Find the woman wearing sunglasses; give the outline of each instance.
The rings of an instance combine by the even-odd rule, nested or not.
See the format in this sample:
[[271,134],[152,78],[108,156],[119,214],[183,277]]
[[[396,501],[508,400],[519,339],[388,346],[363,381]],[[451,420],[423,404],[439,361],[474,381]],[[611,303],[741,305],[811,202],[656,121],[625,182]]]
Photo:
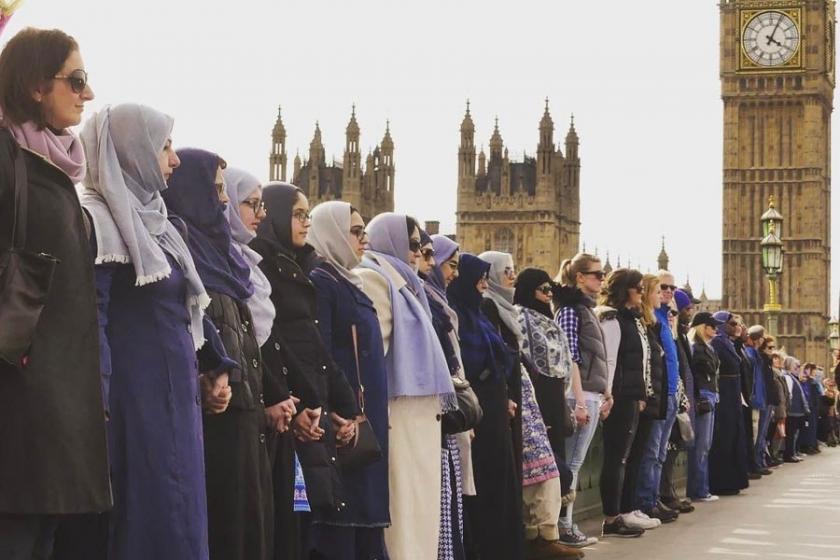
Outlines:
[[[0,57],[0,253],[12,246],[15,201],[12,194],[18,187],[25,189],[28,199],[25,250],[59,258],[30,349],[19,365],[0,361],[0,377],[5,381],[0,396],[0,479],[3,487],[0,502],[0,558],[50,557],[55,527],[70,514],[105,511],[111,507],[97,333],[96,298],[88,237],[74,185],[84,178],[85,160],[81,142],[69,129],[80,122],[85,103],[93,99],[76,40],[60,31],[27,28],[8,40]],[[16,157],[23,165],[16,171]]]
[[475,438],[472,443],[472,456],[476,491],[476,495],[465,500],[469,529],[476,555],[484,559],[522,559],[524,554],[522,511],[522,491],[521,452],[515,453],[509,392],[509,382],[513,376],[514,358],[497,328],[481,310],[483,295],[487,290],[490,263],[468,253],[462,253],[459,258],[458,275],[449,285],[447,291],[448,302],[458,315],[458,330],[463,368],[466,376],[478,398],[484,414],[482,420],[475,429]]
[[361,291],[362,279],[352,271],[359,264],[366,248],[367,235],[364,221],[359,212],[347,202],[329,201],[317,205],[312,212],[312,222],[307,239],[319,256],[318,263],[309,274],[316,290],[316,306],[320,333],[333,360],[338,364],[346,379],[364,405],[363,412],[384,455],[369,465],[341,470],[347,505],[341,510],[323,515],[312,528],[313,557],[345,560],[385,558],[384,530],[390,523],[388,481],[388,409],[387,378],[382,335],[373,302]]
[[391,558],[436,558],[438,551],[441,510],[440,505],[441,475],[440,414],[457,409],[457,401],[445,358],[434,329],[427,296],[416,272],[422,244],[418,224],[412,217],[394,213],[384,213],[375,217],[368,226],[369,246],[359,272],[363,279],[363,289],[376,307],[384,344],[388,386],[390,435],[389,444],[389,476],[391,527],[385,530],[386,549]]
[[[318,521],[343,510],[347,502],[336,458],[336,447],[350,441],[355,433],[354,419],[359,412],[356,396],[336,362],[331,358],[327,343],[321,338],[315,287],[308,274],[318,257],[307,239],[311,224],[308,201],[300,189],[288,183],[272,182],[263,187],[262,197],[267,215],[257,226],[257,236],[249,245],[263,258],[258,265],[269,281],[276,314],[269,339],[261,349],[266,371],[267,403],[274,404],[287,400],[291,394],[300,399],[292,424],[296,450],[305,475],[307,496],[312,516],[294,516],[290,523]],[[275,506],[277,513],[275,559],[298,554],[299,542],[280,538],[289,535],[288,495],[290,467],[294,464],[294,454],[282,438],[278,443],[274,466]],[[309,556],[309,544],[303,543],[303,557]],[[301,526],[301,534],[306,535],[307,527]]]
[[[580,253],[562,263],[560,271],[555,279],[558,285],[553,292],[555,319],[567,337],[573,361],[571,381],[572,393],[567,404],[574,412],[575,424],[573,433],[566,439],[565,459],[573,477],[572,489],[577,488],[577,477],[597,428],[598,420],[607,417],[613,404],[610,387],[611,363],[600,320],[595,312],[595,301],[600,293],[605,274],[600,260],[596,256],[585,253]],[[597,538],[585,536],[573,523],[573,502],[566,506],[565,516],[559,520],[562,531],[560,540],[571,546],[582,547],[597,543]]]
[[[424,280],[423,285],[431,311],[432,323],[455,385],[466,384],[461,365],[460,351],[457,336],[457,314],[449,307],[445,293],[446,287],[457,273],[457,259],[458,245],[453,241],[439,235],[434,239],[421,229],[421,258],[418,262],[418,275]],[[442,418],[441,459],[442,476],[441,481],[441,521],[438,560],[455,560],[464,558],[462,489],[463,485],[462,467],[465,463],[459,443],[463,441],[469,454],[469,437],[460,422],[450,422],[460,411],[454,411]],[[473,488],[471,464],[467,462],[469,469],[469,484]],[[472,389],[468,387],[459,390],[472,393]],[[435,244],[441,251],[439,261]],[[456,262],[452,268],[453,258]]]
[[[251,280],[251,269],[233,242],[225,208],[230,202],[223,186],[223,160],[214,153],[191,148],[177,151],[181,164],[175,171],[163,196],[168,210],[186,222],[188,244],[201,280],[212,301],[205,313],[218,331],[226,354],[239,365],[231,369],[229,381],[230,405],[221,414],[205,414],[203,418],[210,557],[216,560],[269,560],[273,544],[272,487],[267,437],[275,432],[275,425],[268,429],[263,402],[263,371],[260,351],[248,302],[255,294],[255,287]],[[210,396],[205,402],[205,410],[213,411],[214,383],[206,376],[202,376],[203,385]]]

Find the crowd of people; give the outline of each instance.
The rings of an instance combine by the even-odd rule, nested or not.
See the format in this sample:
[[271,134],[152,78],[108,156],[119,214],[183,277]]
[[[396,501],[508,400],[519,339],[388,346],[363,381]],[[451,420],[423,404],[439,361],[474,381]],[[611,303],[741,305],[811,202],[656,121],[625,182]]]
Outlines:
[[[664,270],[655,275],[621,267],[606,274],[598,257],[583,252],[564,262],[556,276],[535,267],[517,271],[511,254],[493,251],[472,255],[447,236],[426,234],[415,217],[383,212],[368,222],[348,202],[328,201],[311,208],[303,191],[288,182],[264,182],[211,150],[173,147],[173,118],[151,107],[128,103],[109,106],[88,117],[78,136],[72,132],[93,94],[76,40],[60,31],[29,28],[11,38],[0,55],[0,248],[49,255],[58,260],[27,352],[16,362],[2,361],[0,487],[0,557],[5,559],[350,560],[493,560],[578,558],[600,538],[637,537],[694,510],[694,503],[737,493],[778,466],[839,442],[837,381],[815,365],[785,354],[771,334],[727,311],[695,313],[697,301]],[[578,476],[600,424],[604,445],[600,487],[604,520],[599,537],[584,534],[573,520]],[[675,459],[688,449],[687,497],[679,496],[674,479]],[[23,215],[25,243],[16,235]]]

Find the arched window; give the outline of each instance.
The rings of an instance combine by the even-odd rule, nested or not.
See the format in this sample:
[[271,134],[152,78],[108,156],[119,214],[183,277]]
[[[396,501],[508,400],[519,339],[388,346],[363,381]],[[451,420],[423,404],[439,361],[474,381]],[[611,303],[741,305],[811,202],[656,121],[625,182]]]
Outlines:
[[500,228],[496,230],[494,237],[494,250],[507,253],[514,254],[515,242],[515,237],[513,232],[507,228]]

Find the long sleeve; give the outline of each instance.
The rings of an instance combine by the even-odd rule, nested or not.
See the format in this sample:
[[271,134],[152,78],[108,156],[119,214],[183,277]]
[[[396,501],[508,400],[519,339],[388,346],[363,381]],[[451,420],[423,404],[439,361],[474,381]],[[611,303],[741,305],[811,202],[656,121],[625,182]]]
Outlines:
[[199,371],[207,375],[211,378],[215,378],[226,372],[235,376],[239,373],[240,365],[234,360],[230,358],[217,329],[208,315],[204,315],[203,320],[203,331],[206,342],[197,352],[199,364]]
[[95,266],[95,279],[99,334],[100,367],[101,371],[101,387],[103,403],[106,415],[110,415],[109,397],[110,381],[112,371],[111,356],[111,351],[107,334],[108,317],[110,300],[110,294],[113,277],[117,265],[105,264]]
[[363,284],[363,291],[372,301],[378,317],[383,340],[384,351],[387,356],[390,345],[393,327],[392,308],[390,289],[387,280],[380,274],[374,270],[361,268],[354,271],[362,278]]
[[607,388],[611,391],[615,373],[619,348],[621,340],[621,327],[617,320],[613,318],[602,322],[601,325],[605,343],[607,356],[608,375],[607,382]]
[[557,315],[556,320],[566,335],[569,345],[573,361],[578,364],[581,364],[579,337],[579,318],[577,313],[573,307],[567,306],[561,308]]

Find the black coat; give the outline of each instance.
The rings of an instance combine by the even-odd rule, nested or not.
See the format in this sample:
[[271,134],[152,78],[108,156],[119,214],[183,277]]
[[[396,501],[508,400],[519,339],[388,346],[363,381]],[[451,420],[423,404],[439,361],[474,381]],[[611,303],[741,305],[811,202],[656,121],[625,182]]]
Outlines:
[[694,378],[695,397],[699,398],[701,390],[710,391],[716,393],[718,392],[718,374],[720,365],[720,361],[714,349],[709,344],[696,340],[693,344],[692,363],[692,370]]
[[208,510],[208,530],[211,557],[217,560],[262,560],[270,558],[273,545],[273,500],[271,471],[267,440],[274,434],[266,426],[263,390],[263,373],[260,352],[247,304],[220,293],[210,292],[211,303],[205,312],[219,332],[226,353],[241,366],[229,374],[232,396],[228,409],[223,414],[205,415],[203,419]]
[[[66,174],[36,154],[23,150],[28,179],[27,237],[25,250],[50,254],[59,259],[25,369],[0,362],[0,443],[0,514],[64,514],[105,511],[112,507],[106,450],[105,416],[101,386],[97,314],[93,264],[81,209],[73,183]],[[17,145],[6,131],[0,132],[0,255],[11,246],[13,170]]]
[[653,394],[647,397],[646,404],[643,414],[655,420],[664,420],[667,414],[668,392],[668,379],[661,340],[661,331],[657,323],[647,329],[647,336],[650,349],[650,375]]
[[621,333],[612,388],[613,398],[644,401],[647,397],[647,392],[644,374],[644,355],[641,337],[636,321],[639,317],[638,312],[626,308],[619,311],[617,317]]
[[264,258],[259,265],[271,284],[276,314],[271,337],[264,347],[276,348],[287,375],[270,370],[266,376],[273,378],[284,377],[288,379],[288,386],[301,400],[299,410],[306,406],[310,408],[322,407],[321,427],[326,431],[320,442],[295,443],[307,484],[307,494],[312,508],[343,509],[344,494],[336,461],[335,434],[329,418],[331,411],[345,418],[354,418],[358,413],[358,405],[352,389],[344,376],[330,357],[329,351],[320,336],[316,314],[316,295],[314,286],[296,258],[273,250],[271,244],[257,237],[250,246]]

